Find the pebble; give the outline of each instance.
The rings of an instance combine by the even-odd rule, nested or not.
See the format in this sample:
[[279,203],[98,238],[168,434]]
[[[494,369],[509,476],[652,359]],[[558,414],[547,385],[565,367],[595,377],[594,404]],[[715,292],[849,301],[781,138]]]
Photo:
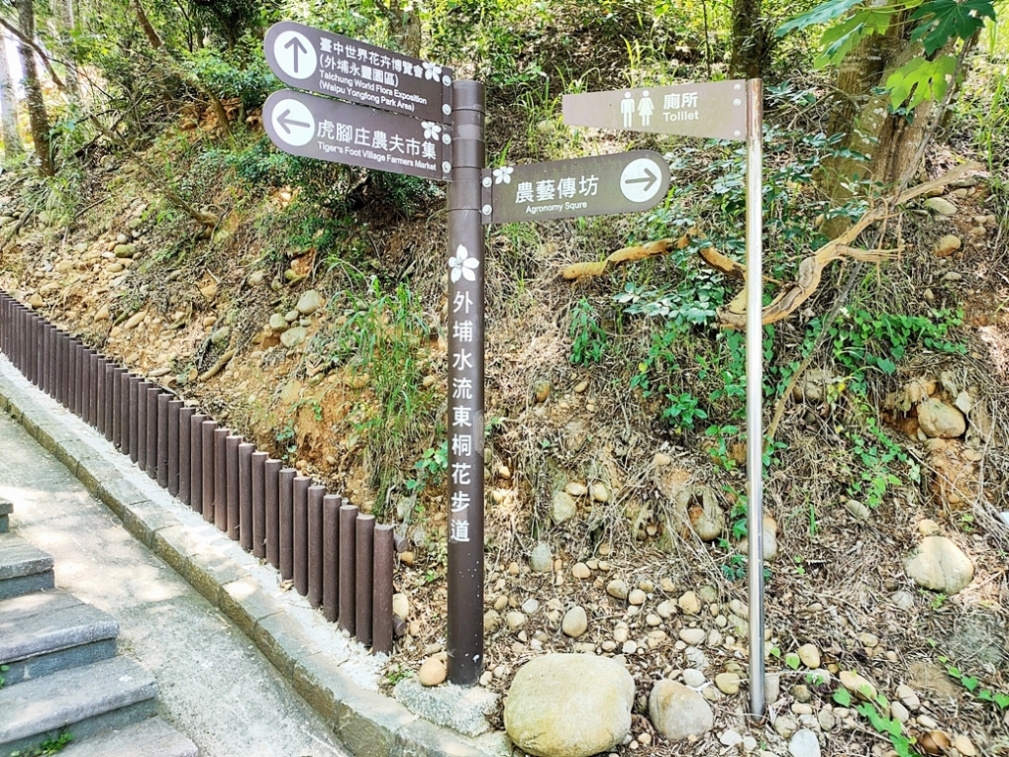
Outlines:
[[715,679],[715,683],[719,690],[728,695],[732,695],[738,693],[740,686],[740,678],[738,674],[729,672],[716,675]]
[[647,598],[646,593],[640,589],[635,589],[630,591],[627,597],[630,604],[638,606],[643,605]]
[[285,331],[289,328],[289,324],[282,314],[278,313],[274,313],[270,317],[268,325],[272,331],[279,332]]
[[637,642],[633,640],[628,640],[622,644],[622,653],[626,655],[627,654],[634,654],[637,650]]
[[540,605],[539,601],[534,598],[530,598],[525,601],[522,605],[522,611],[528,615],[533,614],[538,611]]
[[307,335],[307,330],[301,326],[297,326],[282,333],[280,339],[285,348],[291,349],[301,344],[305,339]]
[[906,723],[910,717],[910,713],[904,704],[899,701],[894,701],[890,703],[891,713],[895,719],[902,723]]
[[877,695],[875,687],[864,677],[856,673],[846,670],[842,670],[839,675],[839,679],[841,684],[852,693],[864,699],[866,698],[874,700]]
[[753,737],[748,735],[743,738],[742,745],[744,752],[753,752],[757,748],[758,744],[757,740]]
[[613,636],[616,643],[621,644],[627,641],[629,637],[629,628],[626,624],[622,623],[615,627]]
[[688,591],[681,596],[677,601],[678,606],[686,615],[696,615],[700,613],[701,609],[701,603],[696,593],[692,591]]
[[671,464],[672,460],[671,456],[665,453],[659,452],[654,455],[653,460],[653,465],[656,467],[663,467],[667,466]]
[[684,684],[696,689],[704,685],[707,681],[704,673],[696,669],[688,668],[683,671],[682,676]]
[[588,490],[585,484],[578,482],[569,482],[565,487],[564,491],[572,497],[584,497]]
[[780,715],[774,721],[773,726],[776,733],[783,739],[789,739],[798,729],[797,721],[791,715]]
[[792,689],[793,696],[798,703],[808,703],[812,698],[812,694],[809,688],[802,684],[797,684]]
[[953,741],[954,748],[966,757],[975,757],[977,754],[977,750],[969,738],[965,735],[962,734],[955,737]]
[[604,503],[609,501],[609,491],[605,484],[599,482],[591,484],[590,491],[592,500],[597,502]]
[[685,628],[679,631],[678,637],[685,643],[690,646],[699,646],[705,639],[707,634],[702,628]]
[[301,295],[296,305],[296,310],[303,315],[310,315],[316,312],[324,303],[323,299],[319,293],[315,290],[308,290]]
[[742,743],[743,737],[736,731],[732,729],[728,729],[719,736],[719,741],[723,746],[730,747],[734,747]]
[[522,612],[512,611],[507,613],[506,618],[506,622],[510,630],[515,631],[522,627],[525,623],[527,618]]
[[810,669],[818,669],[821,663],[821,655],[817,646],[812,643],[807,643],[800,646],[798,650],[798,656],[803,665]]
[[896,690],[896,696],[909,710],[917,710],[921,707],[920,699],[915,691],[909,686],[905,684],[899,684]]
[[535,572],[542,573],[546,573],[551,571],[553,566],[552,552],[548,544],[544,542],[539,542],[533,549],[530,555],[530,566]]
[[794,702],[790,708],[791,712],[801,718],[801,716],[812,715],[813,711],[812,707],[808,704],[800,702]]
[[629,590],[626,582],[620,579],[614,579],[607,584],[606,591],[610,596],[620,600],[624,600],[628,598]]
[[591,577],[591,572],[588,566],[585,563],[579,562],[572,567],[572,573],[573,577],[583,580],[587,579]]
[[649,613],[646,617],[646,624],[650,627],[659,627],[662,623],[662,618],[654,613]]
[[665,600],[656,607],[656,611],[659,616],[664,619],[668,619],[676,614],[677,606],[672,600]]
[[914,604],[914,597],[910,592],[903,590],[899,590],[890,595],[891,602],[899,609],[903,611],[907,611],[913,608]]
[[803,729],[796,732],[789,741],[788,750],[791,757],[820,757],[821,751],[819,742],[815,733],[808,729]]
[[407,595],[400,593],[393,594],[392,605],[393,614],[405,620],[409,617],[410,611],[410,603]]
[[708,634],[707,645],[711,647],[717,647],[721,646],[724,640],[722,633],[716,629],[711,629]]
[[938,728],[938,724],[932,717],[922,714],[917,716],[917,723],[923,728],[933,730]]
[[579,606],[575,606],[569,610],[564,616],[562,624],[562,632],[566,635],[572,638],[577,638],[581,636],[586,632],[588,624],[587,616],[583,607]]
[[830,731],[834,729],[836,725],[836,721],[832,711],[826,709],[822,709],[817,714],[817,719],[823,731]]
[[418,674],[418,678],[421,684],[427,687],[436,686],[444,682],[447,676],[447,669],[446,662],[438,656],[428,658],[422,665]]

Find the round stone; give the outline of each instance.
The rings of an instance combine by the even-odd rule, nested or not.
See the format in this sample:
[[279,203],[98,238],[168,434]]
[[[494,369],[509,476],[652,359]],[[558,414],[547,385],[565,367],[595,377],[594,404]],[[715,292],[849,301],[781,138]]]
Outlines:
[[564,616],[562,623],[562,632],[566,635],[572,638],[577,638],[583,635],[587,631],[588,623],[586,612],[582,606],[575,606],[569,610]]
[[694,736],[701,736],[711,730],[714,724],[713,711],[702,695],[687,686],[668,680],[660,680],[654,685],[648,701],[649,716],[656,729],[667,738],[674,741]]

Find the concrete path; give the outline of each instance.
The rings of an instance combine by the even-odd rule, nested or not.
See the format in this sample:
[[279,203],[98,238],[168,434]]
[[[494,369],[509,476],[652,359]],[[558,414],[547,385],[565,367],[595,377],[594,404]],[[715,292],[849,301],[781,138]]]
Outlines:
[[68,470],[5,414],[0,412],[0,496],[13,500],[12,530],[55,557],[56,584],[115,617],[121,625],[120,651],[138,661],[156,676],[160,689],[157,713],[198,744],[202,757],[345,757],[323,719],[302,700],[242,632],[167,565],[134,539],[104,505],[94,500]]

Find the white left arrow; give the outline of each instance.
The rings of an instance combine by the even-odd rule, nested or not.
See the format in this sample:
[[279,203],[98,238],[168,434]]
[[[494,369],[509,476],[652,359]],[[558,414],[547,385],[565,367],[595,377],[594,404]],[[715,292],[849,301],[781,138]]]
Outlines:
[[276,136],[288,144],[295,146],[302,146],[311,141],[315,134],[315,120],[307,106],[299,101],[292,99],[285,99],[277,102],[273,107],[271,118]]

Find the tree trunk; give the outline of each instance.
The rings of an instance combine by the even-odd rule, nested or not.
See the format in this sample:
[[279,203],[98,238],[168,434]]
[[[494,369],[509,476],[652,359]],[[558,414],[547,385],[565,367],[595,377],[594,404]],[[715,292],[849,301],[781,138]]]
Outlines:
[[768,67],[773,46],[770,26],[766,19],[762,17],[762,0],[732,0],[732,51],[730,65],[730,74],[735,78],[761,78]]
[[75,28],[72,0],[54,0],[53,9],[62,51],[67,63],[64,78],[68,95],[74,103],[80,100],[80,85],[71,43],[72,32]]
[[[854,178],[873,181],[886,185],[911,178],[920,149],[932,132],[933,125],[943,104],[928,99],[907,115],[891,113],[889,94],[883,89],[889,76],[911,59],[925,55],[922,46],[909,40],[910,26],[907,22],[910,11],[895,15],[885,35],[868,36],[846,57],[838,72],[836,87],[838,99],[828,125],[828,132],[846,134],[842,146],[865,157],[839,157],[825,160],[819,182],[821,189],[829,199],[833,208],[838,208],[856,197],[856,188],[851,184]],[[829,239],[836,237],[851,224],[847,219],[839,217],[828,221],[822,229]],[[953,42],[936,52],[935,56],[956,53]]]
[[18,129],[17,102],[8,62],[6,38],[0,33],[0,119],[2,126],[5,158],[11,159],[23,154],[24,150]]
[[[53,176],[55,171],[51,149],[51,141],[50,126],[39,79],[33,48],[22,41],[19,48],[23,70],[23,78],[22,83],[26,94],[25,99],[28,109],[31,132],[40,173],[45,176]],[[25,38],[29,40],[34,39],[34,13],[31,0],[16,0],[20,29]]]

